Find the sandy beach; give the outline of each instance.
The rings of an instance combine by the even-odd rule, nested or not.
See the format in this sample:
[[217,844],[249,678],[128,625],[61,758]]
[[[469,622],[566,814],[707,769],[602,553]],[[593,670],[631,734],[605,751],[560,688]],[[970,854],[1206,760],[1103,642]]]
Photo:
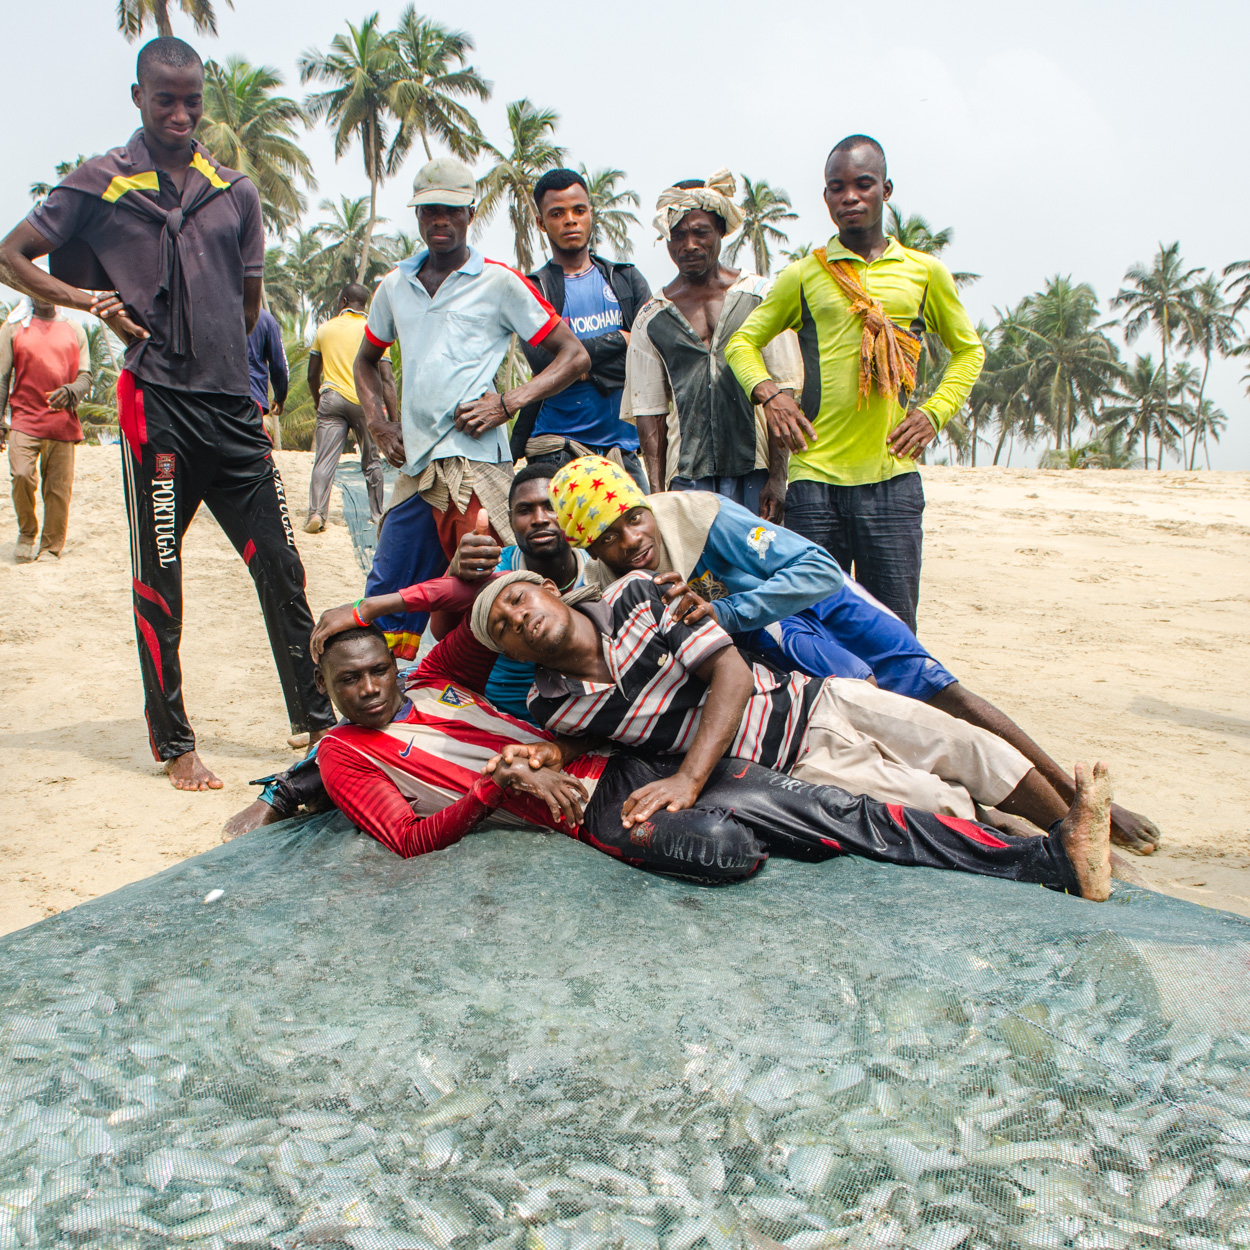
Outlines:
[[[1060,761],[1103,758],[1111,764],[1119,801],[1154,818],[1165,831],[1162,851],[1134,863],[1149,885],[1194,901],[1250,914],[1250,474],[929,468],[920,633],[930,649],[970,687],[1007,710]],[[226,783],[221,792],[182,795],[171,788],[147,748],[130,601],[130,574],[117,448],[84,447],[80,450],[68,545],[62,559],[17,566],[6,460],[0,497],[0,649],[4,694],[0,715],[0,932],[12,931],[212,847],[226,818],[255,796],[247,782],[292,762],[284,710],[251,580],[211,516],[202,509],[186,538],[183,661],[187,705],[204,758]],[[364,581],[336,503],[328,530],[315,537],[298,533],[314,613],[358,596]],[[277,455],[288,492],[301,521],[312,456],[294,451]]]

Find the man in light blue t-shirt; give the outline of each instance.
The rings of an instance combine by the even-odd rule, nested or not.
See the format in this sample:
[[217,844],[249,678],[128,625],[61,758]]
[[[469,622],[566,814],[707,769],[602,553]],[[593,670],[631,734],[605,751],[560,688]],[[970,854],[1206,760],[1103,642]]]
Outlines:
[[[649,286],[633,264],[609,261],[590,250],[594,221],[585,179],[574,170],[549,170],[536,184],[534,194],[540,224],[551,245],[553,260],[529,276],[590,355],[591,369],[561,392],[523,410],[514,427],[511,446],[514,457],[525,456],[529,462],[554,463],[554,457],[591,452],[619,460],[644,492],[649,489],[640,457],[637,429],[619,417],[630,331],[636,314],[651,296]],[[553,359],[543,345],[523,347],[536,377]]]

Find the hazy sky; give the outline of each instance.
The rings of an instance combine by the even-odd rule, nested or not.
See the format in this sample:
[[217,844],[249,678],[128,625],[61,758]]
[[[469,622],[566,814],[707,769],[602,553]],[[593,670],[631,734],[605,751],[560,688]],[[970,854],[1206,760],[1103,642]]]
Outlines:
[[[431,0],[422,11],[473,34],[476,66],[495,83],[494,100],[478,112],[489,138],[503,146],[505,102],[525,96],[558,112],[569,163],[621,167],[644,201],[635,257],[654,286],[673,273],[649,223],[657,190],[676,179],[706,175],[723,165],[789,190],[798,214],[790,240],[824,242],[831,228],[820,197],[823,158],[834,141],[851,132],[870,132],[886,146],[897,206],[955,231],[948,264],[984,275],[964,296],[972,316],[987,319],[1059,272],[1091,283],[1104,302],[1118,290],[1125,269],[1177,238],[1189,265],[1217,267],[1250,255],[1245,206],[1250,200],[1243,131],[1247,100],[1244,49],[1250,36],[1250,7],[1200,0],[1186,5],[1110,0],[1019,5],[995,0],[952,0],[942,6],[905,0],[855,11],[809,0],[764,4],[641,1],[554,8],[549,25],[540,6]],[[4,21],[9,122],[0,141],[10,176],[0,188],[0,222],[5,228],[29,209],[28,184],[51,179],[56,162],[123,143],[138,123],[129,95],[135,51],[116,31],[113,0],[66,0],[54,7],[9,4]],[[238,53],[280,69],[292,94],[300,95],[295,59],[371,9],[323,0],[239,0],[233,13],[219,0],[220,38],[197,38],[180,14],[174,28],[209,58]],[[1231,419],[1214,467],[1250,469],[1250,405],[1238,379],[1249,365],[1216,363],[1208,391]],[[309,199],[367,191],[358,148],[336,165],[327,133],[319,128],[305,138],[321,183]],[[380,197],[389,228],[413,229],[405,199],[419,160],[415,157]],[[511,260],[510,240],[501,219],[485,234],[484,251]],[[380,6],[383,23],[393,23],[402,5],[390,0]],[[1158,352],[1158,341],[1139,340],[1134,349]]]

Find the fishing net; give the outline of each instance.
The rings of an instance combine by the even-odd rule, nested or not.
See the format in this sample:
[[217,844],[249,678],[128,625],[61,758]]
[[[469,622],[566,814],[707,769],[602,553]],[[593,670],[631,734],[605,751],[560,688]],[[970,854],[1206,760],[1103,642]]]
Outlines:
[[[335,473],[335,483],[340,489],[344,521],[349,530],[355,555],[362,570],[367,574],[371,569],[377,540],[378,526],[371,518],[367,484],[358,460],[340,462]],[[386,497],[390,494],[398,475],[397,470],[383,460],[383,469]]]
[[1123,886],[1102,906],[1011,883],[841,859],[814,866],[775,859],[751,882],[714,891],[641,873],[555,834],[479,832],[449,850],[404,863],[332,815],[268,828],[0,940],[0,1247],[350,1247],[354,1250],[684,1248],[1004,1247],[1210,1250],[1250,1244],[1250,932],[1241,919]]

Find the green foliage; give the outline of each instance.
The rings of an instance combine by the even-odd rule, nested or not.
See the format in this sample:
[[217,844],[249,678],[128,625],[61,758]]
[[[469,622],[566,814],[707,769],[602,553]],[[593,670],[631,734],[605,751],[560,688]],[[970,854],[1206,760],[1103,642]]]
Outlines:
[[579,169],[588,186],[588,196],[593,214],[593,223],[590,246],[595,252],[601,252],[605,244],[611,245],[617,259],[626,259],[632,254],[633,246],[629,231],[631,226],[637,227],[641,224],[635,214],[627,209],[624,205],[640,206],[640,197],[631,189],[617,190],[617,184],[626,177],[624,170],[606,167],[592,172],[583,162]]
[[[149,23],[155,26],[157,35],[166,37],[174,35],[170,17],[171,0],[117,0],[117,27],[129,42],[134,42],[143,32]],[[195,33],[217,35],[216,14],[212,0],[173,0],[176,7],[191,20]],[[233,0],[225,0],[226,6],[233,9]]]
[[493,160],[493,164],[478,181],[478,209],[474,230],[479,234],[505,203],[514,238],[517,267],[528,274],[534,267],[534,238],[544,238],[538,228],[537,211],[533,199],[533,187],[542,173],[561,164],[566,150],[552,142],[559,115],[551,110],[538,109],[526,98],[507,104],[510,150],[506,153],[488,142],[483,142],[483,149]]
[[249,176],[259,191],[265,225],[278,234],[293,226],[308,206],[296,183],[301,180],[312,190],[317,186],[310,159],[295,141],[296,125],[307,126],[308,118],[296,100],[273,94],[283,81],[279,71],[268,66],[254,66],[240,56],[229,56],[224,66],[210,59],[205,66],[204,114],[196,136],[218,161]]
[[772,255],[771,245],[787,242],[788,236],[777,223],[798,219],[791,209],[791,201],[787,192],[780,188],[773,188],[766,180],[753,181],[743,174],[743,192],[739,205],[745,217],[739,233],[724,251],[728,264],[735,264],[743,246],[750,246],[755,271],[764,276],[770,275]]
[[427,161],[432,158],[431,135],[443,143],[452,154],[466,161],[475,158],[485,141],[477,121],[459,99],[474,98],[485,103],[490,97],[492,84],[466,63],[475,41],[464,31],[447,29],[433,20],[419,15],[411,4],[406,7],[391,37],[399,61],[390,90],[390,108],[399,124],[387,161],[391,165],[408,152],[415,137],[420,137]]
[[[953,238],[953,230],[949,227],[934,231],[926,218],[920,215],[903,216],[893,204],[888,204],[885,226],[886,234],[895,237],[903,247],[930,255],[940,256],[950,244]],[[952,276],[957,286],[961,288],[971,284],[979,279],[980,275],[967,272],[954,272]]]

